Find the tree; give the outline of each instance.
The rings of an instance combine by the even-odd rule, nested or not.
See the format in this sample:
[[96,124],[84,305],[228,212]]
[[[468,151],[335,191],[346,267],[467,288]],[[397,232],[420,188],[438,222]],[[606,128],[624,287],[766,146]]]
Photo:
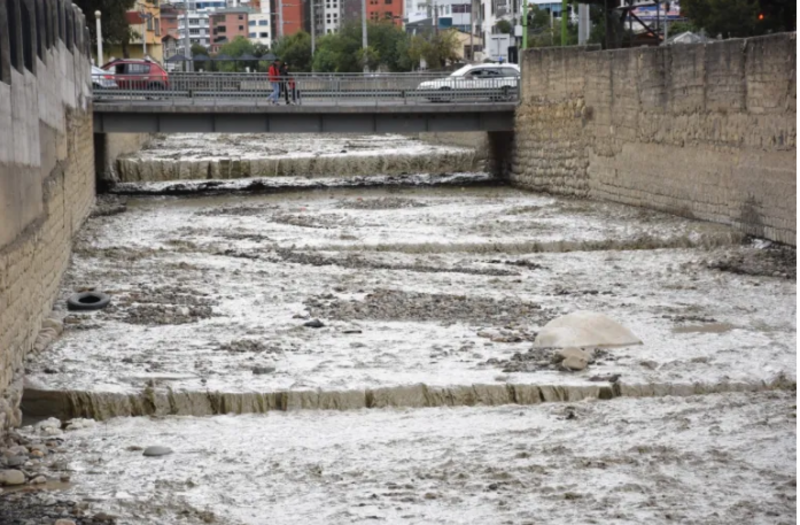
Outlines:
[[[362,31],[360,22],[351,22],[343,25],[336,34],[325,35],[318,41],[317,52],[314,61],[314,71],[329,72],[357,72],[363,69],[364,52],[362,48]],[[384,68],[393,71],[406,71],[410,69],[409,64],[403,55],[404,43],[409,38],[403,30],[388,21],[374,22],[367,22],[367,34],[369,45],[367,53],[367,64],[370,69]]]
[[283,61],[290,65],[291,69],[299,72],[311,70],[311,41],[310,34],[304,31],[300,31],[291,35],[280,38],[274,45],[274,53]]
[[429,41],[429,45],[423,51],[423,56],[429,67],[437,68],[441,68],[446,66],[448,62],[454,62],[459,60],[458,50],[460,45],[457,30],[441,31],[437,34]]
[[697,26],[705,30],[709,36],[714,37],[720,35],[724,38],[748,37],[758,34],[763,30],[758,23],[759,5],[757,0],[682,0],[681,5],[681,14],[687,17]]
[[[209,52],[207,48],[199,44],[195,43],[196,44],[192,44],[190,49],[192,57],[195,57],[203,55],[205,56],[209,56]],[[207,61],[201,61],[193,60],[194,71],[200,71],[201,69],[205,71],[213,71],[213,62]]]
[[499,33],[504,34],[511,34],[513,31],[513,27],[511,23],[507,20],[498,20],[495,26]]
[[97,42],[96,23],[88,23],[90,17],[93,21],[95,11],[99,10],[101,14],[102,36],[104,43],[112,45],[121,45],[124,53],[127,53],[127,47],[134,35],[125,17],[126,12],[134,8],[136,0],[74,0],[74,3],[87,15],[87,25],[95,47]]
[[[246,38],[242,36],[238,36],[232,41],[227,43],[220,47],[219,54],[224,54],[234,58],[247,54],[253,55],[255,45]],[[249,63],[233,61],[221,62],[218,70],[226,72],[242,71],[245,67],[255,65],[254,61]]]

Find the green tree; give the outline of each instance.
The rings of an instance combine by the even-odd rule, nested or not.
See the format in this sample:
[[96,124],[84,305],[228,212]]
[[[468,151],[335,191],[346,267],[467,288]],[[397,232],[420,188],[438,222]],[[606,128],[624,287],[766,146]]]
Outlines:
[[[242,36],[238,36],[232,41],[227,43],[220,47],[219,54],[224,54],[234,58],[247,54],[253,55],[255,45],[246,38]],[[230,62],[219,62],[219,70],[227,72],[244,71],[245,67],[255,65],[255,62],[228,61]]]
[[507,20],[498,20],[495,26],[499,33],[506,34],[511,34],[513,31],[513,25]]
[[[363,69],[364,52],[362,48],[362,33],[361,24],[357,22],[351,22],[343,25],[338,33],[323,36],[318,42],[317,51],[314,61],[314,70],[324,72],[357,72]],[[382,68],[392,71],[405,71],[410,69],[409,62],[403,55],[403,51],[406,47],[405,43],[409,38],[403,30],[387,20],[375,23],[369,22],[367,26],[367,34],[369,45],[367,53],[367,64],[371,70]]]
[[[127,53],[127,47],[134,35],[125,17],[126,12],[134,7],[136,0],[74,0],[74,3],[87,15],[87,25],[95,48],[97,43],[96,26],[94,22],[94,12],[99,10],[101,14],[102,35],[104,43],[112,45],[121,45],[124,53]],[[90,17],[92,22],[88,23]]]
[[[209,61],[202,61],[194,60],[193,63],[194,71],[198,71],[201,69],[205,71],[214,71],[213,62]],[[209,56],[209,52],[207,48],[199,44],[196,43],[191,45],[191,51],[192,57],[200,56],[202,55]]]
[[758,0],[682,0],[681,5],[681,14],[689,19],[697,26],[704,29],[709,36],[714,37],[720,35],[724,38],[746,37],[756,35],[763,31],[759,26],[758,16],[760,8]]
[[423,56],[429,68],[438,68],[445,67],[448,62],[454,62],[459,60],[458,50],[460,45],[457,30],[441,31],[435,35],[428,41],[429,45],[424,47],[423,52]]
[[273,53],[289,65],[293,71],[306,72],[311,70],[311,42],[310,33],[301,31],[275,41]]

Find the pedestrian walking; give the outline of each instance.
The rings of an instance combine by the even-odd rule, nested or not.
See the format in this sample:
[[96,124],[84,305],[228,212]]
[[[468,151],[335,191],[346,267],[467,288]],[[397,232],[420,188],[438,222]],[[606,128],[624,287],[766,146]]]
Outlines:
[[281,83],[281,62],[279,59],[275,59],[270,66],[268,72],[268,79],[271,85],[272,91],[268,99],[272,104],[277,104],[280,97]]
[[[292,104],[299,104],[299,94],[296,88],[296,83],[294,78],[291,74],[289,64],[284,62],[281,69],[281,76],[285,99],[287,105]],[[291,103],[289,100],[289,95],[291,92]]]

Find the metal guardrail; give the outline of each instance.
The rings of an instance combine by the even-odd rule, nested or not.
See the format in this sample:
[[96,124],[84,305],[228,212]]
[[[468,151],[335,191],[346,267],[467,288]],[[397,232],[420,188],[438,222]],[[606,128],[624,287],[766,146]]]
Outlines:
[[449,77],[431,73],[341,74],[318,74],[298,73],[271,83],[265,73],[200,73],[174,73],[167,75],[126,75],[114,74],[92,75],[95,102],[114,101],[154,100],[206,105],[224,102],[229,105],[236,99],[246,99],[248,104],[271,105],[275,99],[275,86],[278,86],[278,103],[305,103],[339,105],[399,104],[512,102],[519,100],[519,77],[497,77],[481,78]]

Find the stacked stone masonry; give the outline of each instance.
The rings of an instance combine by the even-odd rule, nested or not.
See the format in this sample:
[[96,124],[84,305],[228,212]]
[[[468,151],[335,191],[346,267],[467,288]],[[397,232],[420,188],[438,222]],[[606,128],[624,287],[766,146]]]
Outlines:
[[533,190],[619,202],[731,225],[746,233],[796,246],[796,33],[748,39],[729,40],[712,44],[602,51],[591,46],[524,51],[522,61],[522,103],[517,111],[512,166],[508,175],[514,184]]
[[94,200],[94,163],[91,107],[89,42],[84,15],[69,2],[61,0],[6,0],[0,3],[0,437],[7,427],[20,424],[20,403],[24,357],[32,347],[43,321],[50,312],[63,274],[68,264],[72,238],[88,215]]

